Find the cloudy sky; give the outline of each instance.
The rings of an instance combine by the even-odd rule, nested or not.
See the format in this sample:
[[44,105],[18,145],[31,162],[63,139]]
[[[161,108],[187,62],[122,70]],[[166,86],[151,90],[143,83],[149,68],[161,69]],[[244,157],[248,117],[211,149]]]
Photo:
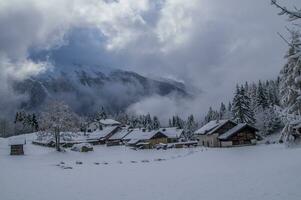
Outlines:
[[[202,96],[190,104],[205,111],[210,104],[217,105],[222,101],[228,101],[231,97],[235,84],[241,82],[275,78],[284,62],[283,56],[287,48],[284,42],[277,36],[277,32],[285,33],[285,25],[289,24],[284,17],[277,16],[278,10],[270,5],[270,0],[229,0],[225,1],[217,0],[149,0],[51,0],[47,1],[35,0],[0,0],[0,68],[2,72],[0,76],[0,93],[4,94],[9,88],[7,82],[8,78],[20,79],[43,72],[52,63],[70,63],[97,64],[104,66],[136,71],[141,74],[153,77],[161,76],[181,81],[190,86],[202,90]],[[133,106],[137,109],[144,107],[152,110],[165,104],[171,104],[170,99],[158,99],[152,98]],[[300,7],[298,0],[286,1],[281,2],[289,7],[295,5]],[[188,106],[178,102],[174,105],[181,104],[188,110]]]

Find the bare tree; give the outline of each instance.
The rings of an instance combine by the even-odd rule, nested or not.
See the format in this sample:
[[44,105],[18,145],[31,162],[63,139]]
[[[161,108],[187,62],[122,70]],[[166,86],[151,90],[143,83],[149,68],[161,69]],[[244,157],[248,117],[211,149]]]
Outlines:
[[63,102],[57,101],[53,101],[48,104],[45,109],[41,114],[41,130],[45,131],[49,131],[54,136],[55,140],[55,146],[57,151],[61,151],[60,144],[60,138],[61,132],[66,131],[77,131],[79,126],[79,117]]

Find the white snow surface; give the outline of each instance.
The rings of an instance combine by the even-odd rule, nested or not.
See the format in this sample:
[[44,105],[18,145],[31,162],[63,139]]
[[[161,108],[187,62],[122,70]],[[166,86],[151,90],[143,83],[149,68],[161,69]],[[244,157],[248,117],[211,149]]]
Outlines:
[[26,141],[25,137],[24,137],[18,136],[20,137],[13,137],[9,138],[8,143],[8,145],[23,145],[27,142]]
[[26,135],[27,143],[24,147],[25,156],[9,156],[8,139],[0,139],[0,200],[52,200],[56,199],[75,200],[97,200],[101,199],[112,200],[185,200],[214,200],[218,199],[227,200],[281,200],[285,199],[292,200],[301,200],[300,184],[301,148],[286,148],[282,145],[260,145],[247,147],[206,149],[201,147],[195,148],[159,150],[143,150],[135,151],[123,146],[112,147],[100,146],[94,146],[94,151],[86,153],[68,151],[64,153],[58,153],[52,148],[31,145],[30,141],[36,136],[32,134]]

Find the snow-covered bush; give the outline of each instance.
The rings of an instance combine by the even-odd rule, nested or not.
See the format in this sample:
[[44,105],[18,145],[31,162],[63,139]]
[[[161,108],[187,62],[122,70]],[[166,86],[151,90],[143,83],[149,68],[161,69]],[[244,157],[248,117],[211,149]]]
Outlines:
[[91,144],[87,143],[81,143],[79,144],[74,144],[71,149],[72,151],[85,152],[93,151],[93,146]]

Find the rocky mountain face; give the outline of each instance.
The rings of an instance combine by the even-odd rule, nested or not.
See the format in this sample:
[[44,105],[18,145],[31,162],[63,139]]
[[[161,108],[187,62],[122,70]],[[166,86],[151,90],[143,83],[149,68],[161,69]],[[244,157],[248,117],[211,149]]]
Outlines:
[[76,65],[67,67],[57,67],[38,76],[29,78],[21,82],[14,82],[14,90],[20,94],[24,94],[28,96],[27,100],[22,102],[21,107],[22,109],[31,110],[38,110],[48,101],[53,99],[62,100],[69,104],[75,111],[81,114],[91,114],[101,106],[105,107],[112,112],[123,111],[130,105],[146,97],[154,95],[166,96],[167,95],[177,95],[180,97],[185,97],[189,96],[183,83],[172,81],[163,80],[165,79],[155,80],[130,71],[114,70],[97,67],[91,67]]

